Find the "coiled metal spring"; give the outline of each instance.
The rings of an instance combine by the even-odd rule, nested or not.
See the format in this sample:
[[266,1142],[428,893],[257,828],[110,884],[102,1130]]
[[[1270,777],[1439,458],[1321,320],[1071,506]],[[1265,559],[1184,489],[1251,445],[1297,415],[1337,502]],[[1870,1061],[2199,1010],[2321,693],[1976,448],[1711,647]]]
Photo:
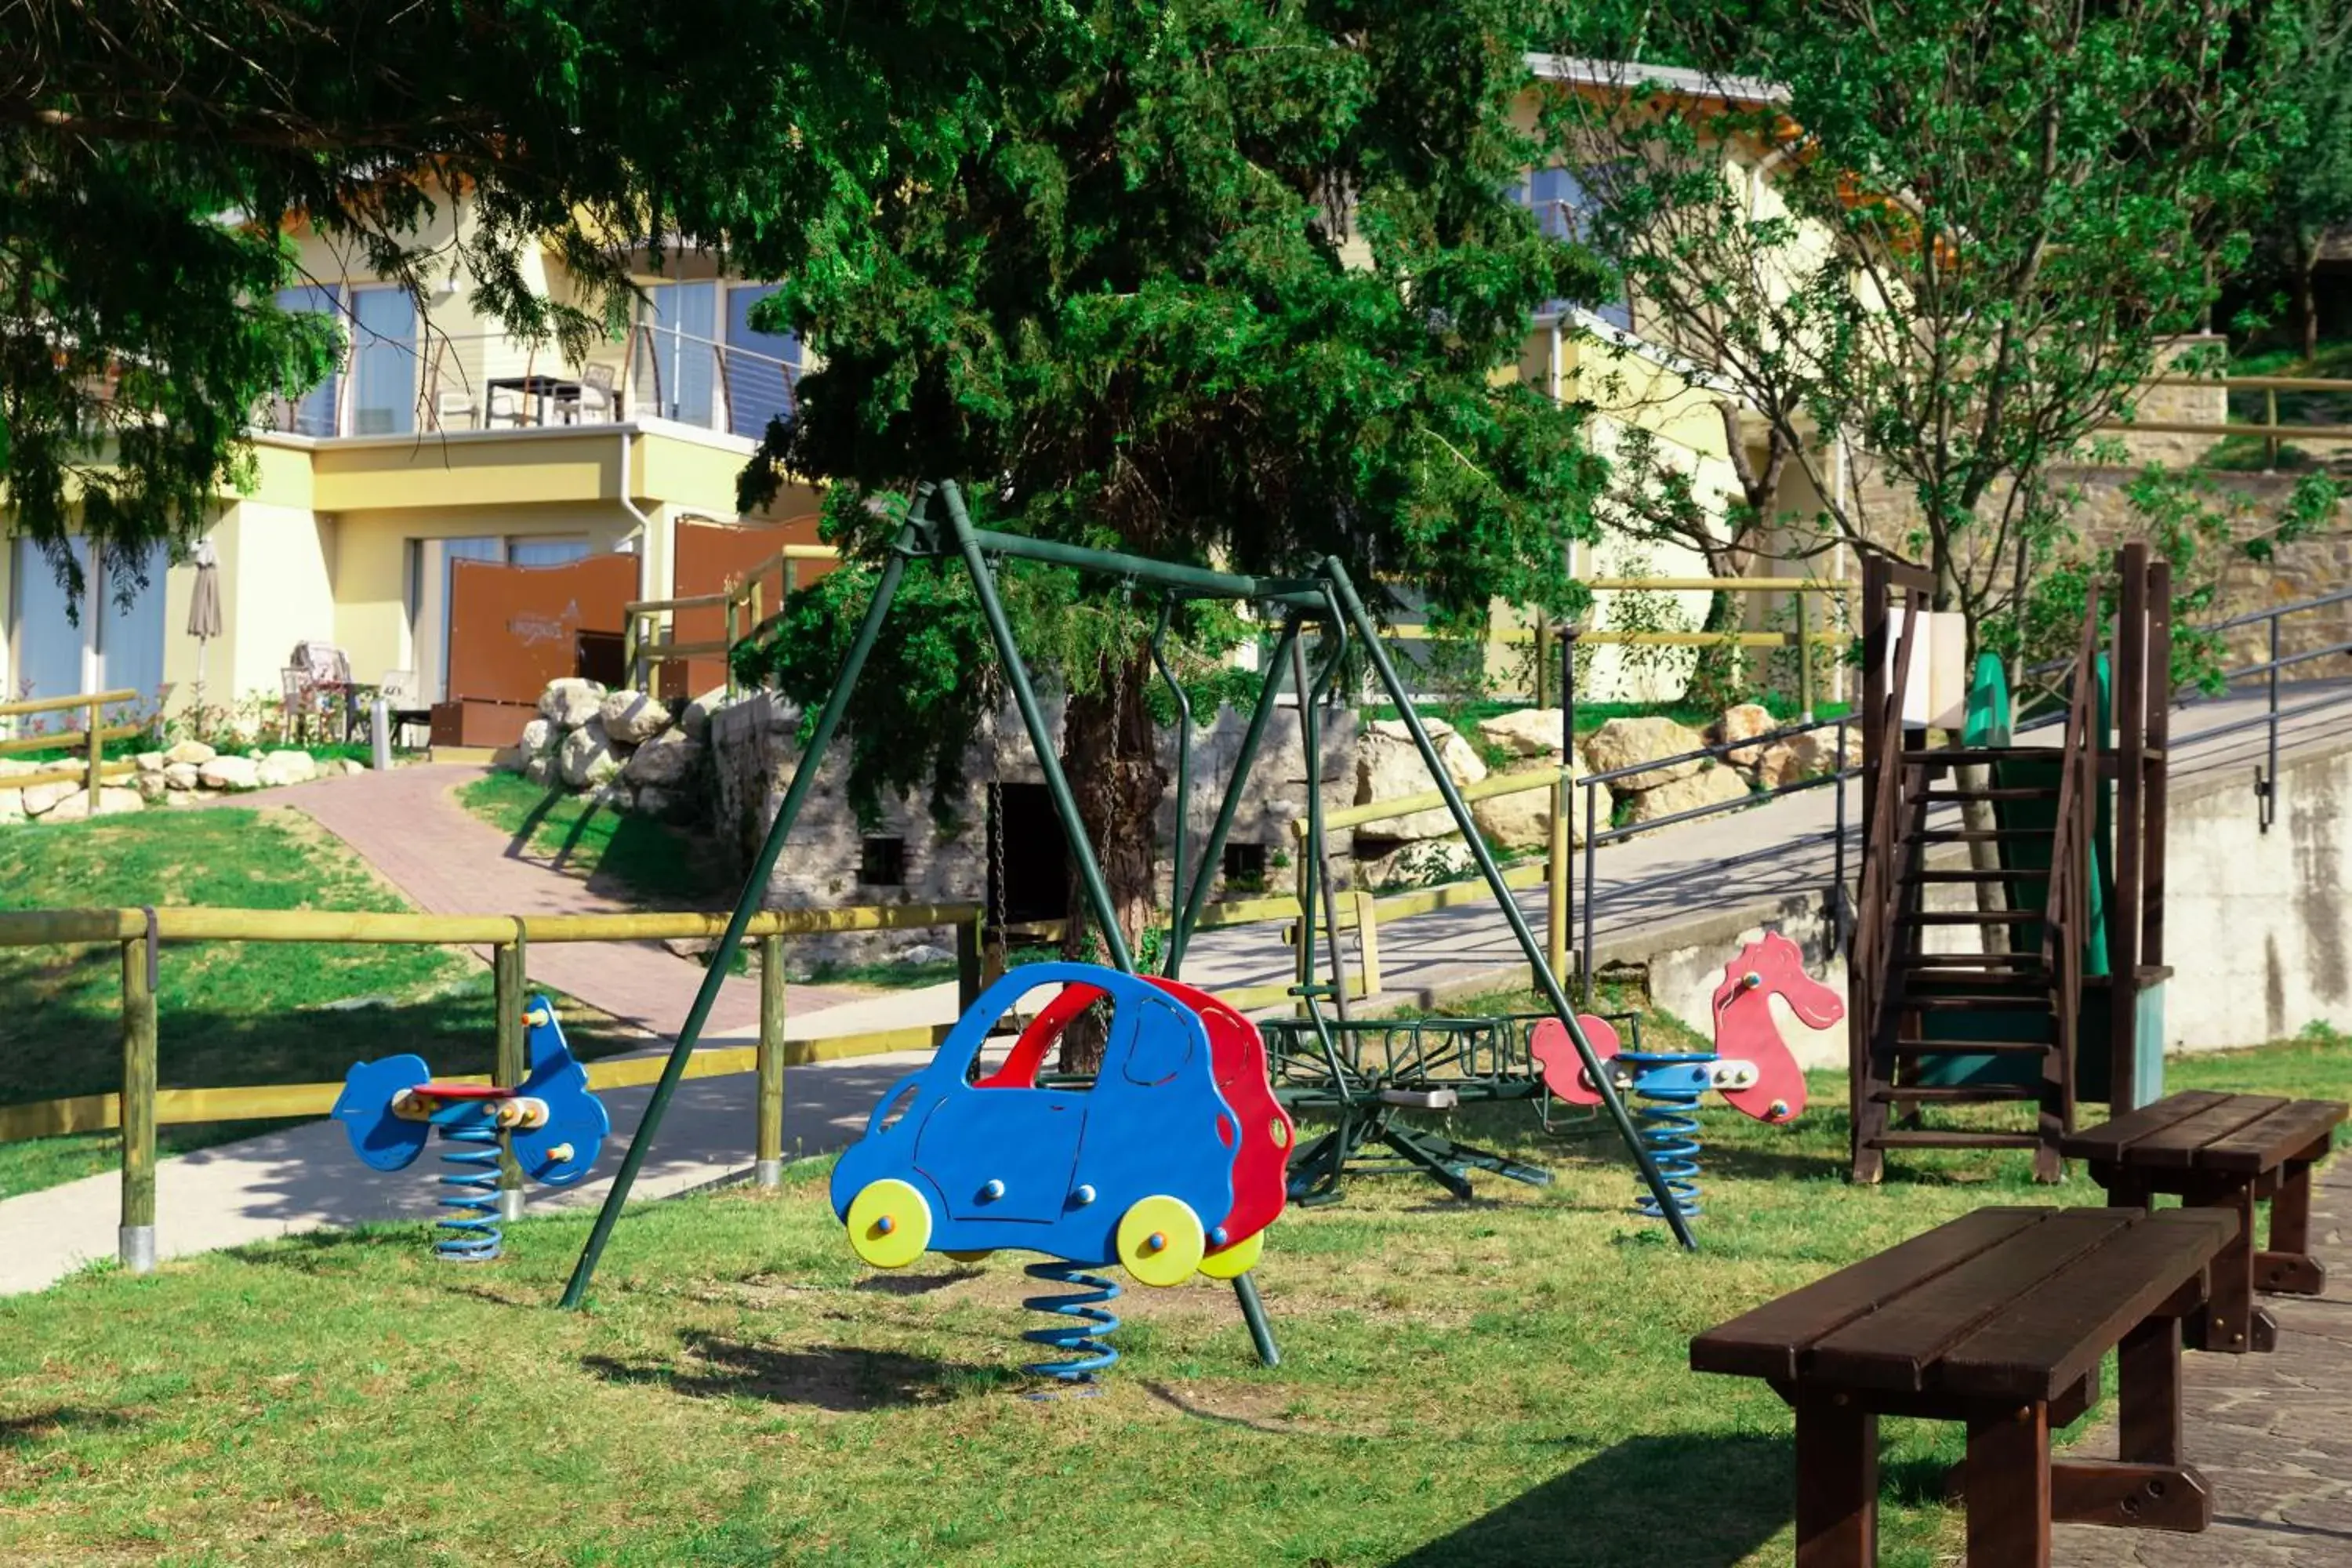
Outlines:
[[439,1221],[435,1247],[436,1257],[445,1261],[486,1262],[500,1257],[503,1237],[498,1224],[500,1151],[498,1133],[489,1117],[478,1103],[467,1102],[436,1115],[444,1146],[440,1158],[452,1169],[437,1178],[443,1190],[437,1203],[447,1212]]
[[1057,1260],[1028,1264],[1024,1272],[1034,1279],[1080,1288],[1075,1294],[1033,1296],[1024,1300],[1025,1308],[1076,1321],[1024,1331],[1024,1340],[1066,1352],[1076,1352],[1075,1359],[1027,1364],[1025,1371],[1081,1387],[1092,1387],[1096,1373],[1117,1363],[1119,1354],[1102,1338],[1120,1328],[1120,1319],[1097,1305],[1118,1299],[1122,1289],[1113,1279],[1087,1272],[1083,1267]]
[[[1714,1053],[1651,1053],[1621,1051],[1614,1060],[1633,1069],[1631,1089],[1645,1102],[1633,1109],[1642,1124],[1642,1136],[1664,1185],[1680,1215],[1693,1217],[1702,1213],[1697,1184],[1700,1122],[1693,1112],[1712,1083]],[[1664,1217],[1655,1196],[1644,1191],[1637,1200],[1637,1210],[1649,1218]]]

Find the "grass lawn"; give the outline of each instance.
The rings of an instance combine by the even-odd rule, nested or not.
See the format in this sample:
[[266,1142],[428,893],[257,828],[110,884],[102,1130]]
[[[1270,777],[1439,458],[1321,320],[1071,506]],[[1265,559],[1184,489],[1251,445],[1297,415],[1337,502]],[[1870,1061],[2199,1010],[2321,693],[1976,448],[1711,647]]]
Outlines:
[[[159,1082],[164,1087],[215,1087],[339,1080],[354,1060],[411,1049],[452,1073],[488,1069],[495,1031],[490,979],[482,965],[450,949],[349,944],[205,943],[168,945],[160,961]],[[178,904],[279,910],[399,910],[408,906],[355,856],[298,813],[220,807],[104,818],[85,825],[0,826],[0,909],[40,909]],[[0,948],[0,1105],[108,1091],[121,1085],[120,957],[113,948]],[[27,1192],[107,1170],[120,1163],[118,1136],[91,1132],[0,1145],[0,1194]],[[228,1122],[163,1127],[158,1149],[168,1154],[255,1134],[285,1123]],[[602,1020],[572,1015],[565,1026],[576,1051],[595,1056],[642,1042]]]
[[[1418,1177],[1357,1178],[1340,1205],[1285,1216],[1259,1275],[1286,1360],[1262,1370],[1225,1289],[1128,1290],[1118,1363],[1096,1399],[1022,1398],[1025,1282],[1014,1265],[924,1259],[906,1274],[873,1276],[856,1266],[824,1205],[825,1162],[794,1164],[779,1196],[738,1190],[638,1208],[617,1231],[587,1314],[549,1310],[589,1226],[586,1214],[548,1215],[509,1228],[508,1258],[483,1269],[434,1264],[420,1225],[291,1240],[126,1276],[103,1268],[0,1306],[0,1560],[603,1564],[1286,1564],[1300,1568],[1706,1568],[1790,1560],[1790,1416],[1760,1384],[1688,1373],[1687,1338],[1741,1310],[1983,1204],[2095,1202],[2086,1178],[2035,1188],[2019,1154],[1906,1155],[1883,1187],[1845,1185],[1842,1074],[1819,1075],[1806,1120],[1777,1130],[1710,1110],[1701,1252],[1686,1256],[1627,1210],[1633,1170],[1605,1134],[1545,1135],[1523,1105],[1464,1118],[1465,1135],[1552,1167],[1548,1190],[1483,1177],[1475,1202],[1456,1205]],[[1953,1428],[1887,1420],[1884,1562],[1918,1568],[1956,1556],[1960,1516],[1939,1502],[1940,1469],[1961,1454]],[[2352,1089],[2352,1044],[2318,1040],[2174,1065],[2169,1082],[2342,1095]]]
[[500,771],[462,787],[457,796],[466,810],[527,845],[528,851],[552,868],[580,876],[603,890],[643,903],[677,907],[709,907],[715,901],[730,904],[740,889],[719,863],[712,846],[688,834],[598,803],[593,796],[576,795],[532,784],[515,774]]

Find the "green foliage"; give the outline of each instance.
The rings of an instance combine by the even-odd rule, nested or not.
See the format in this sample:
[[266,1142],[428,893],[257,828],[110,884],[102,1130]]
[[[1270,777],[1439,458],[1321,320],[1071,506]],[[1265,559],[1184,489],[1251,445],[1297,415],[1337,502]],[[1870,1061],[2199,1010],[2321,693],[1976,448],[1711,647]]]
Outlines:
[[[836,237],[767,307],[824,358],[799,385],[799,419],[773,428],[743,492],[755,502],[789,475],[832,480],[831,536],[868,557],[896,523],[867,502],[932,477],[975,478],[974,514],[985,526],[1251,572],[1293,571],[1336,554],[1366,589],[1391,574],[1427,586],[1439,622],[1475,624],[1493,597],[1558,606],[1569,592],[1559,565],[1600,478],[1570,412],[1496,373],[1512,364],[1531,309],[1549,297],[1594,298],[1606,285],[1584,252],[1544,237],[1509,195],[1529,155],[1508,117],[1535,13],[1516,0],[1453,5],[1094,2],[1063,9],[1022,77],[991,83],[991,132],[935,180],[882,177],[870,225]],[[897,622],[913,646],[877,653],[893,679],[871,679],[852,714],[862,789],[935,784],[977,721],[970,636],[929,625],[961,591],[943,586]],[[1157,605],[1122,604],[1117,585],[1035,584],[1007,572],[1025,650],[1076,693],[1149,680],[1140,652]],[[761,656],[785,692],[814,704],[832,679],[834,662],[813,647]],[[845,635],[819,624],[848,606],[846,584],[780,637],[835,648]],[[1239,626],[1194,619],[1180,639],[1194,668],[1223,653]]]
[[593,794],[577,795],[531,783],[516,774],[499,771],[461,787],[457,799],[471,814],[513,837],[510,853],[563,873],[576,875],[641,905],[699,908],[734,891],[734,883],[709,840],[614,807]]
[[2308,357],[2316,346],[2318,321],[2313,286],[2323,235],[2352,220],[2352,22],[2339,0],[2304,0],[2284,11],[2289,64],[2281,83],[2275,132],[2291,154],[2282,159],[2276,180],[2256,216],[2257,270],[2290,288],[2297,347]]

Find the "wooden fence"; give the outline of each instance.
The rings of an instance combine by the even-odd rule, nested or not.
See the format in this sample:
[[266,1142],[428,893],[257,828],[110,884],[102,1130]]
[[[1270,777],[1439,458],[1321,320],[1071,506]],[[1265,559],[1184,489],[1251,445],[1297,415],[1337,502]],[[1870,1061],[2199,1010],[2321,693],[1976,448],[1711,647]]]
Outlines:
[[[696,658],[721,657],[727,663],[726,688],[730,698],[735,692],[732,649],[767,630],[782,609],[783,599],[797,588],[800,562],[838,562],[838,552],[823,545],[785,545],[774,556],[744,574],[734,586],[719,592],[659,600],[635,601],[625,605],[624,668],[629,683],[639,689],[649,689],[655,666]],[[726,616],[722,638],[679,644],[671,637],[667,618],[683,609],[721,608]],[[765,615],[767,582],[772,574],[777,578],[776,609]]]
[[135,773],[135,764],[128,761],[106,763],[102,757],[104,742],[144,734],[144,724],[104,725],[102,709],[108,705],[139,701],[142,694],[131,689],[0,704],[0,719],[86,710],[80,731],[35,734],[0,742],[0,756],[54,750],[81,750],[83,760],[1,780],[6,788],[20,789],[58,783],[81,783],[87,787],[89,815],[97,816],[104,780]]
[[[150,1268],[154,1258],[156,1128],[163,1124],[326,1115],[341,1089],[338,1082],[242,1087],[159,1089],[157,980],[163,943],[218,941],[486,946],[491,949],[497,1034],[494,1072],[467,1080],[517,1085],[526,1073],[523,1024],[530,943],[715,938],[724,932],[727,916],[694,913],[488,916],[167,908],[0,911],[0,947],[115,945],[121,949],[121,1089],[0,1108],[0,1142],[119,1127],[122,1130],[121,1256],[127,1268]],[[760,949],[761,1018],[757,1047],[698,1050],[685,1070],[688,1078],[758,1073],[753,1142],[758,1179],[780,1183],[786,1067],[936,1047],[948,1026],[928,1026],[806,1041],[785,1041],[784,944],[786,938],[832,932],[953,927],[957,932],[960,993],[968,1004],[981,984],[979,909],[966,904],[760,912],[746,929]],[[662,1074],[662,1056],[600,1060],[585,1066],[592,1088],[610,1089],[651,1083]],[[519,1190],[520,1174],[509,1163],[501,1185]]]

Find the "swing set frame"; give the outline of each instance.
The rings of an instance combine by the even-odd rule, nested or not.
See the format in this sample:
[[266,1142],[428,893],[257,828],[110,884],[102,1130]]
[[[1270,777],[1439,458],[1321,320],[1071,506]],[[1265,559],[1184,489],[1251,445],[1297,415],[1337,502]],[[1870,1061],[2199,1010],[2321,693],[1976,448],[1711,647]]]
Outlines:
[[[1294,659],[1303,627],[1312,623],[1331,646],[1318,676],[1297,694],[1307,768],[1308,826],[1298,934],[1306,948],[1308,983],[1293,987],[1319,1038],[1326,1036],[1318,1001],[1345,1002],[1339,985],[1312,983],[1318,900],[1329,903],[1315,707],[1338,678],[1351,641],[1361,650],[1402,721],[1555,1016],[1562,1022],[1612,1123],[1683,1247],[1696,1250],[1696,1240],[1580,1023],[1559,976],[1510,891],[1379,637],[1378,627],[1340,561],[1328,556],[1303,578],[1242,575],[977,528],[952,480],[919,486],[905,522],[890,547],[857,633],[800,753],[790,784],[560,1302],[567,1310],[581,1304],[761,897],[912,561],[960,562],[968,573],[1082,882],[1094,926],[1113,967],[1129,974],[1138,972],[996,585],[995,561],[1033,561],[1157,588],[1166,596],[1150,652],[1164,680],[1177,684],[1160,647],[1176,600],[1203,598],[1278,608],[1280,626],[1264,682],[1210,834],[1186,879],[1191,712],[1181,690],[1173,910],[1163,972],[1177,979],[1289,665],[1305,679],[1304,658]],[[1262,1360],[1277,1360],[1253,1280],[1246,1273],[1233,1282]]]

